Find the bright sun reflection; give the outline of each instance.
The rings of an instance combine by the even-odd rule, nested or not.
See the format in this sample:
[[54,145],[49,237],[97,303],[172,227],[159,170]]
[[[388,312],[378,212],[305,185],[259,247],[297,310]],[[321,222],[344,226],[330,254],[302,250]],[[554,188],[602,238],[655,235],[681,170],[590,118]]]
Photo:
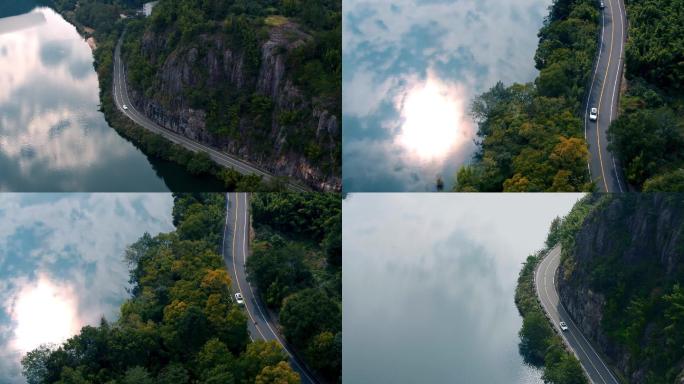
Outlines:
[[452,149],[458,138],[463,112],[463,99],[456,87],[444,84],[435,76],[430,74],[425,81],[414,86],[409,90],[404,98],[399,101],[397,106],[403,119],[403,123],[398,140],[400,144],[417,155],[424,160],[432,160],[438,158],[442,158]]
[[18,295],[13,307],[12,316],[16,324],[14,345],[17,349],[26,353],[42,344],[51,343],[60,343],[78,332],[78,324],[76,312],[76,302],[73,294],[69,288],[61,287],[44,277],[40,277],[38,282],[24,287]]

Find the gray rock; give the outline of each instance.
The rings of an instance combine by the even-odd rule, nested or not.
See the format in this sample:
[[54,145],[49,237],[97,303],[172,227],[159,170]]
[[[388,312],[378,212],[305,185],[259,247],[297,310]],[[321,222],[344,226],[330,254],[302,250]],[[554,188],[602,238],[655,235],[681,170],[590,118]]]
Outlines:
[[[173,131],[225,152],[242,157],[277,175],[292,177],[316,189],[341,191],[341,176],[316,168],[306,156],[305,148],[287,149],[288,138],[300,129],[310,130],[327,157],[339,165],[338,148],[341,137],[338,118],[319,102],[308,97],[294,85],[286,70],[287,53],[312,39],[294,23],[288,23],[270,29],[268,39],[261,44],[261,66],[255,77],[245,71],[245,57],[243,52],[233,50],[223,34],[202,35],[192,44],[179,45],[163,58],[160,52],[168,52],[166,36],[148,32],[144,34],[141,46],[144,55],[152,62],[161,62],[161,69],[154,77],[154,92],[138,90],[135,84],[129,84],[134,104],[155,122]],[[228,88],[242,90],[249,96],[256,91],[272,99],[274,107],[271,129],[267,136],[274,150],[267,156],[255,150],[257,143],[250,142],[245,134],[235,138],[219,137],[208,130],[205,109],[192,109],[186,89],[207,86],[213,89]],[[291,127],[279,125],[277,117],[281,111],[298,111],[309,118],[306,126]],[[242,119],[239,125],[239,131],[246,134],[252,126],[250,121]]]

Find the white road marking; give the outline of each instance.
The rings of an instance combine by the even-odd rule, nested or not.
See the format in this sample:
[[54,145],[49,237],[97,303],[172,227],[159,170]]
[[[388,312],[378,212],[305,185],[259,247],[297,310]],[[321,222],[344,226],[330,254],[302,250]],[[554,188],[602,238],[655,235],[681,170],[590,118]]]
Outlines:
[[[587,352],[584,348],[584,344],[600,362],[607,372],[614,383],[619,383],[611,371],[604,362],[573,320],[567,313],[567,312],[559,297],[557,301],[561,309],[565,314],[572,326],[569,333],[584,355],[584,360],[588,360],[591,365],[603,383],[608,383]],[[542,306],[551,318],[555,328],[560,329],[556,323],[560,321],[560,312],[553,313],[548,306],[552,306],[556,296],[552,296],[549,292],[546,280],[553,258],[559,257],[560,253],[560,248],[555,248],[542,260],[535,274],[535,280],[538,281],[543,277],[544,281],[544,289],[545,297],[541,297]],[[572,346],[561,329],[560,335],[565,339],[567,345]],[[578,332],[583,341],[577,339],[574,332]],[[583,365],[583,369],[591,381],[591,377]],[[577,356],[577,351],[571,347],[572,352]],[[538,294],[540,293],[538,284],[535,284]],[[555,286],[555,272],[554,274],[554,288]]]

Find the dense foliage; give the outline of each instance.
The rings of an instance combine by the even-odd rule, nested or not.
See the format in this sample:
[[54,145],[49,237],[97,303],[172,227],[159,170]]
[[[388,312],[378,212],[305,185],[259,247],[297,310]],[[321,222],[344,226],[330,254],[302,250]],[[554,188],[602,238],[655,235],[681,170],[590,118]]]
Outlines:
[[684,0],[630,0],[627,6],[629,22],[629,36],[626,47],[626,73],[628,89],[621,101],[621,116],[613,122],[608,132],[612,150],[616,153],[624,169],[628,182],[635,187],[647,191],[684,191],[684,176],[682,172],[684,161],[684,37],[681,31],[684,18]]
[[534,269],[548,249],[528,257],[519,275],[515,298],[516,304],[523,318],[523,324],[519,334],[521,340],[519,346],[520,353],[528,364],[539,367],[543,367],[543,378],[545,383],[562,384],[584,384],[588,383],[578,360],[570,353],[565,350],[562,340],[554,331],[537,299],[534,284]]
[[252,255],[246,262],[250,280],[257,286],[262,300],[270,307],[279,312],[279,318],[286,339],[304,359],[307,365],[330,381],[341,381],[342,348],[341,305],[342,296],[341,287],[341,198],[339,194],[318,193],[302,194],[253,194],[251,205],[256,233]]
[[553,220],[546,240],[546,245],[549,250],[558,244],[562,247],[561,262],[569,262],[569,256],[575,248],[575,236],[582,226],[586,217],[595,209],[602,206],[608,202],[608,195],[595,194],[591,194],[586,196],[576,203],[568,214],[564,218],[557,217]]
[[463,166],[457,173],[455,191],[576,191],[592,189],[586,169],[588,149],[583,137],[582,121],[579,117],[597,48],[598,12],[596,1],[591,0],[555,0],[550,9],[550,13],[539,33],[540,42],[535,57],[536,68],[541,71],[534,83],[505,86],[500,82],[473,102],[472,113],[478,124],[479,148],[472,165]]
[[173,232],[154,236],[144,235],[126,251],[125,258],[130,266],[131,298],[122,304],[120,318],[113,324],[103,319],[98,327],[87,326],[59,347],[44,346],[28,353],[21,361],[29,384],[53,383],[68,384],[106,383],[110,384],[171,383],[298,383],[298,376],[287,364],[286,356],[276,342],[249,342],[246,316],[232,300],[230,292],[230,280],[218,248],[224,220],[225,197],[218,194],[175,195],[174,220],[178,228]]
[[[246,147],[252,152],[266,157],[273,156],[280,145],[286,150],[303,155],[313,164],[328,173],[340,171],[339,154],[330,155],[318,136],[313,110],[326,110],[339,117],[341,112],[341,0],[161,0],[150,18],[130,22],[123,50],[132,84],[147,98],[160,102],[165,108],[174,109],[180,104],[206,112],[206,128],[220,142],[230,142],[239,148]],[[284,75],[305,94],[306,105],[277,106],[278,102],[257,89],[263,58],[262,46],[272,33],[302,41],[289,47],[278,46],[276,54],[284,54]],[[169,59],[177,66],[183,66],[184,75],[180,80],[181,94],[161,88],[159,75],[169,64]],[[222,66],[226,51],[230,51],[230,60],[242,60],[243,64],[237,69],[217,69]],[[282,144],[274,142],[272,129],[275,125],[284,135],[285,139]],[[227,75],[229,79],[217,77],[218,71],[234,71]],[[215,68],[208,68],[207,60],[216,62]],[[188,63],[179,64],[188,57]]]

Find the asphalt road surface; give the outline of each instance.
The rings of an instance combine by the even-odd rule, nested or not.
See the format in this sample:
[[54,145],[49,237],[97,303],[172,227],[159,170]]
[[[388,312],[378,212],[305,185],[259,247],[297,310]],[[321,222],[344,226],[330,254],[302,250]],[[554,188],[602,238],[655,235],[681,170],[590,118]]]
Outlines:
[[[589,340],[582,334],[579,328],[570,317],[560,302],[555,283],[555,279],[560,260],[561,247],[556,245],[539,264],[535,272],[535,287],[543,307],[561,336],[577,357],[592,383],[601,384],[620,384],[615,377]],[[567,325],[568,331],[561,331],[559,324],[563,320]]]
[[245,302],[245,309],[248,315],[248,330],[252,340],[276,341],[283,347],[289,358],[290,366],[300,375],[302,384],[317,384],[318,382],[312,373],[292,354],[283,337],[278,330],[278,323],[270,315],[256,295],[256,290],[252,288],[247,279],[247,274],[245,269],[246,259],[249,255],[249,199],[247,193],[228,193],[227,197],[226,220],[224,231],[222,250],[224,259],[229,272],[233,292],[241,292]]
[[[599,57],[592,78],[585,114],[585,138],[589,145],[590,156],[589,169],[592,180],[596,183],[599,191],[610,192],[624,192],[627,188],[623,176],[615,158],[607,149],[608,144],[607,131],[611,123],[617,116],[619,95],[623,66],[626,18],[623,0],[604,0],[605,7],[601,12],[601,40],[599,44]],[[596,107],[598,111],[598,117],[596,121],[592,121],[588,118],[591,107]]]
[[[142,113],[136,110],[128,95],[125,71],[120,55],[121,47],[124,35],[122,35],[118,42],[115,50],[114,63],[114,77],[113,86],[115,104],[122,113],[139,125],[155,133],[163,136],[169,140],[194,152],[206,152],[217,163],[222,166],[234,169],[242,174],[255,174],[263,177],[264,180],[270,180],[274,176],[262,170],[255,166],[235,157],[202,144],[176,133],[157,124],[148,118]],[[304,192],[310,189],[292,182],[288,182],[288,188],[294,191]],[[127,109],[122,108],[126,105]]]

